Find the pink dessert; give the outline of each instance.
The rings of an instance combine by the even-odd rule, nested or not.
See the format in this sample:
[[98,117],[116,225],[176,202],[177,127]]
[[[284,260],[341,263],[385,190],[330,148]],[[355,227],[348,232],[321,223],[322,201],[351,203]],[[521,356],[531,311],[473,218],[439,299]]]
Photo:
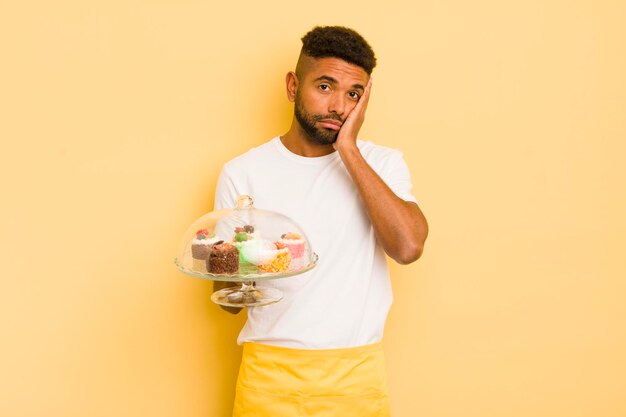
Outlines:
[[289,250],[291,258],[295,260],[303,257],[305,248],[305,241],[301,235],[294,233],[289,232],[282,235],[279,241],[282,244]]

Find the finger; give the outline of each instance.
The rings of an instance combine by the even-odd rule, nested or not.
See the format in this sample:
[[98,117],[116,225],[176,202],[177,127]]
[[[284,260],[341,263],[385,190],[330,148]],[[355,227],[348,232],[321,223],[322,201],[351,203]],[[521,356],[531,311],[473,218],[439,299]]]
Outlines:
[[366,86],[365,87],[363,95],[359,101],[359,102],[364,101],[363,105],[366,106],[369,100],[371,92],[372,84],[372,77],[370,77]]
[[355,106],[347,116],[346,120],[351,119],[357,118],[362,116],[367,108],[368,103],[372,84],[372,79],[371,76],[364,89],[363,93]]
[[372,83],[372,79],[370,76],[370,78],[364,89],[363,95],[360,98],[354,110],[357,110],[357,114],[363,114],[365,111],[367,107],[369,100],[371,91]]

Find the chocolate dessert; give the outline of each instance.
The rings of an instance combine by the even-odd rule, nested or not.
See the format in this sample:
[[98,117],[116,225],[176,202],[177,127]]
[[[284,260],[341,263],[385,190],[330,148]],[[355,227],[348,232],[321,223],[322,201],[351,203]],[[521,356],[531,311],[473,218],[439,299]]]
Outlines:
[[233,245],[227,242],[219,243],[212,246],[207,263],[207,272],[214,274],[237,274],[239,267],[239,252]]

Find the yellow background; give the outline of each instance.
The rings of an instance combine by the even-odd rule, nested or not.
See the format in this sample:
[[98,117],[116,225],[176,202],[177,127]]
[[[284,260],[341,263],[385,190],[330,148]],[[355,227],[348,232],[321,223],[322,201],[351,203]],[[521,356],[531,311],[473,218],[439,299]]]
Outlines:
[[296,2],[271,0],[247,3],[156,0],[104,1],[2,2],[0,3],[0,78],[1,276],[0,415],[17,417],[184,416],[228,416],[240,353],[234,342],[245,315],[229,316],[210,302],[211,283],[179,274],[173,263],[181,236],[191,222],[211,209],[215,182],[224,161],[287,130],[292,111],[284,92],[284,74],[294,67],[302,35],[316,24],[343,24],[359,30],[377,51],[379,65],[362,137],[403,150],[413,174],[415,193],[430,222],[431,233],[423,259],[407,267],[392,266],[395,301],[387,324],[385,341],[394,417],[626,416],[626,263],[625,259],[626,211],[626,4],[620,1],[472,1]]

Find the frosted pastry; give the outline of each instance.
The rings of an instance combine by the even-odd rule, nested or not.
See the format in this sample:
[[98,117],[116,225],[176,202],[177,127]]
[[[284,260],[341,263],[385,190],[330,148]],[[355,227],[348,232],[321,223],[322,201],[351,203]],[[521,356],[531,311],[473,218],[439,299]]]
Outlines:
[[239,254],[237,248],[228,242],[221,243],[218,243],[212,246],[209,257],[206,262],[208,272],[214,274],[236,274],[239,269]]
[[239,261],[242,263],[253,263],[246,256],[246,254],[258,251],[259,242],[257,238],[258,235],[255,231],[254,227],[250,225],[246,225],[243,227],[237,227],[234,229],[233,244],[239,251]]
[[200,260],[204,260],[208,259],[211,247],[215,244],[221,240],[214,234],[210,235],[206,229],[201,229],[196,232],[196,237],[192,241],[192,258]]
[[279,242],[275,242],[275,249],[271,250],[263,257],[267,259],[265,262],[258,265],[259,270],[266,272],[283,272],[288,270],[290,265],[291,259],[290,253],[288,248],[283,244]]
[[291,259],[295,260],[303,257],[305,250],[305,241],[301,235],[294,233],[289,232],[282,235],[279,242],[287,247],[290,253]]

